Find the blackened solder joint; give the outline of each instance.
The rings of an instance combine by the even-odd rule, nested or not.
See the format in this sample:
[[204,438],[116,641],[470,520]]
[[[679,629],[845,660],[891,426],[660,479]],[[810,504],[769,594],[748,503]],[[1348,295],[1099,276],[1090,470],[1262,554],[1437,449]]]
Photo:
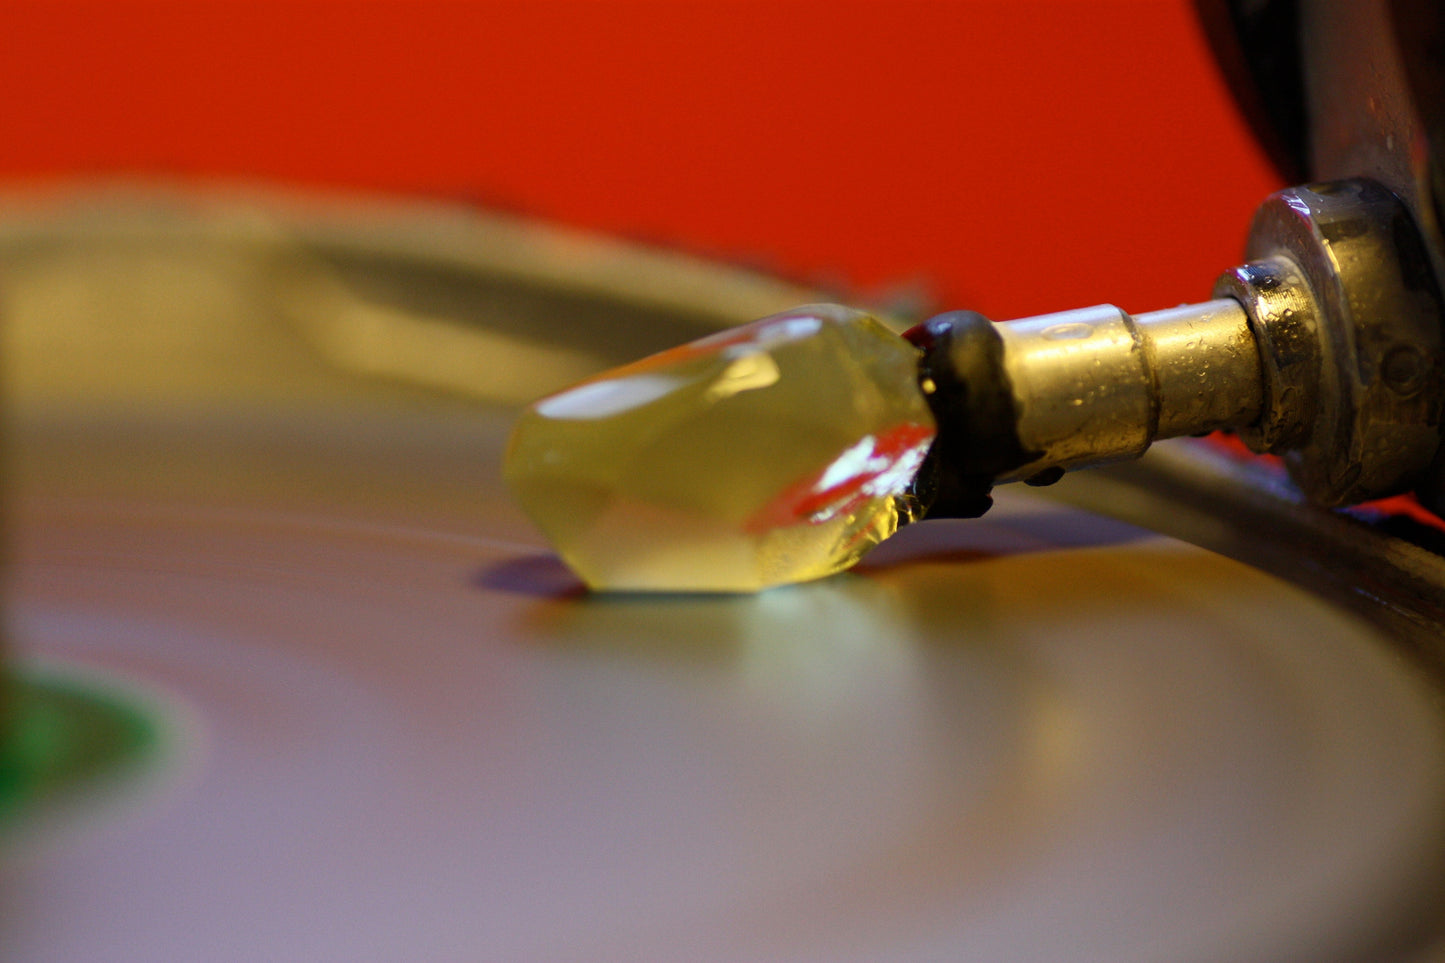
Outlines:
[[983,514],[992,506],[991,490],[996,480],[1037,458],[1040,453],[1025,451],[1018,437],[1014,394],[1004,364],[1004,344],[996,326],[984,316],[970,311],[953,311],[939,315],[905,332],[904,336],[922,350],[918,380],[938,425],[938,435],[915,481],[913,493],[926,508],[926,518],[973,518]]

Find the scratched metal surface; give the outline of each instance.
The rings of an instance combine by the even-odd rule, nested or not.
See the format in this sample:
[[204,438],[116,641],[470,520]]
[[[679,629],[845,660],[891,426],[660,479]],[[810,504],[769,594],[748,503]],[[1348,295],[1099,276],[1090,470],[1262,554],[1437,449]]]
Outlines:
[[[7,405],[11,418],[9,620],[19,662],[114,685],[165,718],[173,736],[158,767],[57,806],[7,837],[0,863],[0,936],[7,960],[295,959],[700,960],[1422,960],[1439,913],[1445,819],[1445,735],[1437,682],[1385,622],[1329,600],[1281,561],[1278,578],[1209,551],[1030,492],[1005,491],[984,520],[920,525],[877,551],[856,574],[751,598],[585,597],[501,491],[496,468],[514,406],[587,371],[794,303],[805,292],[695,262],[446,209],[147,191],[11,199],[0,227]],[[1146,522],[1198,511],[1156,486],[1077,481],[1064,496]],[[1216,517],[1216,542],[1249,537]]]

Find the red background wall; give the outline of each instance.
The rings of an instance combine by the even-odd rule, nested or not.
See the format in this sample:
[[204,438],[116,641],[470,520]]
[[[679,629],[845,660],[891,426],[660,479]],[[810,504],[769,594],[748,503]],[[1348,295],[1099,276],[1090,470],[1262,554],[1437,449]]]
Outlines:
[[1235,115],[1184,0],[871,0],[769,0],[538,0],[523,2],[197,0],[22,3],[0,0],[0,187],[86,174],[240,178],[448,196],[496,205],[756,263],[802,278],[841,278],[866,290],[926,279],[939,298],[1002,318],[1104,301],[1143,311],[1205,295],[1216,273],[1237,257],[1252,206],[1277,184]]

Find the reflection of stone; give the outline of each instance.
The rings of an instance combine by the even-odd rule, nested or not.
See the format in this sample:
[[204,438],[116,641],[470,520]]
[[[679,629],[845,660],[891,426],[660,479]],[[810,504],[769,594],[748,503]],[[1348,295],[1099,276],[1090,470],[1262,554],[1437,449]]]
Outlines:
[[564,557],[594,589],[747,592],[842,571],[919,512],[907,489],[935,434],[934,422],[917,384],[917,350],[867,315],[837,306],[813,305],[754,322],[639,361],[542,400],[522,414],[508,450],[504,473],[516,497]]

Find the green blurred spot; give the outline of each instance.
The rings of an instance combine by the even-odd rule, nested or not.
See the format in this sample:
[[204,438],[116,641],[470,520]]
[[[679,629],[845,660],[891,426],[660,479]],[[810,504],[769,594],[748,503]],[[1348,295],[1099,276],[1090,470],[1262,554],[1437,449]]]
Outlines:
[[0,704],[5,709],[0,731],[0,832],[10,828],[18,820],[49,803],[103,787],[108,781],[133,769],[155,753],[161,738],[156,719],[112,694],[71,680],[12,674],[0,681],[5,688]]

